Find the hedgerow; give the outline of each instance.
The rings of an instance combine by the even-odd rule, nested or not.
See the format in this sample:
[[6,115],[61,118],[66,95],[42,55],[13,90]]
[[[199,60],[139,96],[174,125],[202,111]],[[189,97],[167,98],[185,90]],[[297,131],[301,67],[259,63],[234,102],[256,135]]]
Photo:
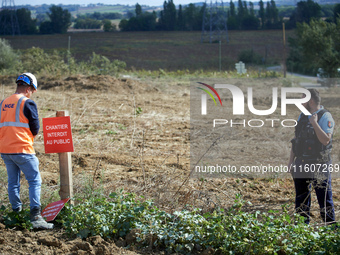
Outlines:
[[33,47],[18,53],[13,51],[10,45],[4,40],[0,40],[0,74],[15,74],[25,72],[30,72],[36,75],[41,75],[62,76],[74,74],[83,74],[87,75],[100,74],[109,74],[115,76],[117,75],[126,68],[126,63],[119,60],[110,60],[106,57],[93,52],[92,56],[86,61],[76,61],[72,55],[67,52],[63,52],[55,50],[53,52],[49,53],[40,48]]

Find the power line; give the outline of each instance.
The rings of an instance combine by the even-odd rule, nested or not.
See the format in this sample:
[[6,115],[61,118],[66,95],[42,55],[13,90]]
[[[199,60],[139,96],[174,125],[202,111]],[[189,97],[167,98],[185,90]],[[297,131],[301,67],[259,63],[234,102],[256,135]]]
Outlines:
[[202,26],[201,42],[207,42],[211,43],[213,42],[224,41],[229,42],[228,36],[227,23],[227,13],[224,9],[224,5],[222,0],[220,5],[216,2],[214,3],[211,1],[209,8],[206,3],[206,9],[204,10]]

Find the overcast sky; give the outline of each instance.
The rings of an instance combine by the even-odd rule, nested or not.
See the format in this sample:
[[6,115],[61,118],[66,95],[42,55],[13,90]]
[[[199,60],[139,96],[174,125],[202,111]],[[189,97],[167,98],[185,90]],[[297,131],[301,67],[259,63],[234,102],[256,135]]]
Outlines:
[[[164,1],[165,0],[79,0],[26,0],[13,0],[16,6],[17,5],[27,5],[27,4],[31,5],[52,4],[66,4],[64,5],[71,4],[87,4],[94,3],[113,4],[134,5],[138,2],[139,4],[144,5],[155,6],[159,6],[163,5]],[[203,0],[174,0],[175,5],[184,4],[203,2],[205,1]],[[224,0],[224,2],[229,2],[229,0]],[[206,1],[210,4],[210,0]],[[250,1],[254,1],[256,0],[252,0]]]

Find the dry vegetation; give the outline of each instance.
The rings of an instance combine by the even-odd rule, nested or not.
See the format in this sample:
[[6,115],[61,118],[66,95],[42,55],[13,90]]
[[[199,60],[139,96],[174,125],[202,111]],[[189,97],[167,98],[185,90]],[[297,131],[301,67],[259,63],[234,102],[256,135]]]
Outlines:
[[[253,205],[247,205],[246,210],[258,210],[281,209],[282,204],[290,205],[289,209],[293,215],[294,187],[291,179],[271,178],[226,178],[204,179],[188,178],[190,171],[190,83],[185,79],[161,78],[139,80],[131,78],[115,78],[111,76],[83,76],[79,75],[61,79],[55,79],[51,77],[39,77],[39,91],[33,95],[39,110],[40,118],[54,117],[57,110],[66,110],[70,112],[75,151],[72,155],[74,186],[74,191],[77,199],[99,192],[106,194],[122,188],[126,191],[142,195],[147,199],[154,199],[156,205],[169,212],[191,205],[210,211],[217,207],[227,208],[233,204],[236,194],[241,194],[246,201],[250,201]],[[73,240],[62,235],[62,230],[58,229],[51,232],[39,232],[15,231],[15,236],[12,230],[1,230],[6,239],[0,238],[0,251],[9,254],[14,254],[14,246],[19,245],[21,254],[32,253],[32,247],[43,254],[52,254],[60,252],[67,254],[74,252],[89,251],[88,244],[92,244],[97,252],[99,245],[95,246],[92,241]],[[286,139],[294,134],[283,134],[267,131],[254,137],[249,129],[232,138],[229,157],[234,160],[239,158],[241,150],[248,165],[264,158],[280,162],[288,160],[289,143]],[[45,205],[58,199],[59,182],[58,155],[44,153],[43,136],[41,132],[35,142],[35,147],[40,163],[43,185],[42,201]],[[340,117],[336,105],[339,88],[323,91],[324,105],[332,111],[336,123],[340,123]],[[5,167],[1,160],[0,170],[1,178],[0,194],[1,204],[8,205]],[[13,94],[15,77],[2,77],[1,98]],[[337,216],[340,212],[340,187],[336,178],[333,182],[333,191]],[[334,138],[334,163],[339,163],[340,154],[339,145],[339,127],[337,126]],[[99,241],[104,246],[102,255],[114,251],[116,255],[125,251],[108,242]],[[26,181],[22,178],[22,199],[28,207],[28,194]],[[313,222],[320,222],[316,199],[313,193]],[[255,147],[260,148],[255,156],[252,152]],[[273,143],[271,150],[262,149]],[[50,243],[43,239],[44,235],[51,239]],[[260,135],[266,135],[265,140]]]

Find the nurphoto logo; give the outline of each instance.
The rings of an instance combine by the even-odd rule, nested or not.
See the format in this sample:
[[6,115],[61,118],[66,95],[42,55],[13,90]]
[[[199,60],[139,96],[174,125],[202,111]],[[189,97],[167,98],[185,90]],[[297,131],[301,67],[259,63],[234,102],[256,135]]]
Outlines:
[[[286,109],[288,104],[294,105],[300,109],[305,115],[312,115],[302,104],[309,101],[311,97],[310,93],[307,89],[301,88],[281,88],[281,115],[284,116],[286,115]],[[233,100],[233,115],[244,115],[244,94],[241,89],[234,85],[226,84],[214,84],[214,87],[205,83],[197,82],[211,89],[219,99],[221,105],[222,107],[222,102],[219,95],[215,89],[227,89],[231,92]],[[273,99],[271,108],[266,110],[258,110],[254,108],[253,101],[253,89],[250,87],[248,87],[248,109],[255,115],[259,115],[263,116],[272,114],[276,111],[278,102],[278,88],[274,87],[272,90]],[[202,115],[207,115],[207,98],[206,94],[201,94],[201,109]],[[287,96],[288,93],[302,93],[306,95],[304,98],[298,98],[288,99]],[[208,90],[197,87],[206,92],[213,100],[216,106],[216,101],[213,96]]]
[[[227,91],[231,93],[233,102],[232,107],[232,112],[234,116],[241,115],[245,115],[245,96],[242,90],[235,85],[227,84],[215,84],[212,86],[202,82],[196,82],[206,87],[207,88],[196,87],[203,92],[201,95],[201,115],[207,115],[208,109],[207,110],[208,99],[207,95],[211,97],[216,107],[217,103],[213,94],[207,89],[209,89],[215,94],[219,101],[221,106],[223,106],[222,100],[217,90],[222,91]],[[287,116],[287,105],[295,105],[300,111],[306,115],[311,115],[311,113],[302,105],[309,101],[311,96],[309,91],[304,88],[295,88],[283,87],[280,92],[281,100],[281,116]],[[267,119],[263,120],[259,119],[242,120],[237,122],[233,119],[229,120],[222,118],[213,119],[213,126],[230,124],[230,126],[240,125],[259,128],[263,126],[267,123],[273,127],[279,121],[283,127],[295,127],[298,122],[294,119],[286,119],[282,120],[278,119]],[[272,87],[272,101],[270,109],[255,109],[254,102],[253,87],[247,87],[247,103],[248,109],[253,115],[260,116],[267,116],[272,114],[277,110],[278,104],[278,87]],[[288,94],[294,94],[296,98],[288,98]],[[301,94],[305,94],[305,97],[301,98]],[[212,112],[217,109],[211,109]],[[228,111],[230,109],[224,108]]]
[[310,91],[304,87],[289,85],[281,78],[244,78],[210,79],[192,80],[190,86],[190,160],[192,177],[214,178],[237,177],[280,177],[284,178],[289,175],[286,163],[288,151],[300,114],[311,115],[308,103],[311,97]]

